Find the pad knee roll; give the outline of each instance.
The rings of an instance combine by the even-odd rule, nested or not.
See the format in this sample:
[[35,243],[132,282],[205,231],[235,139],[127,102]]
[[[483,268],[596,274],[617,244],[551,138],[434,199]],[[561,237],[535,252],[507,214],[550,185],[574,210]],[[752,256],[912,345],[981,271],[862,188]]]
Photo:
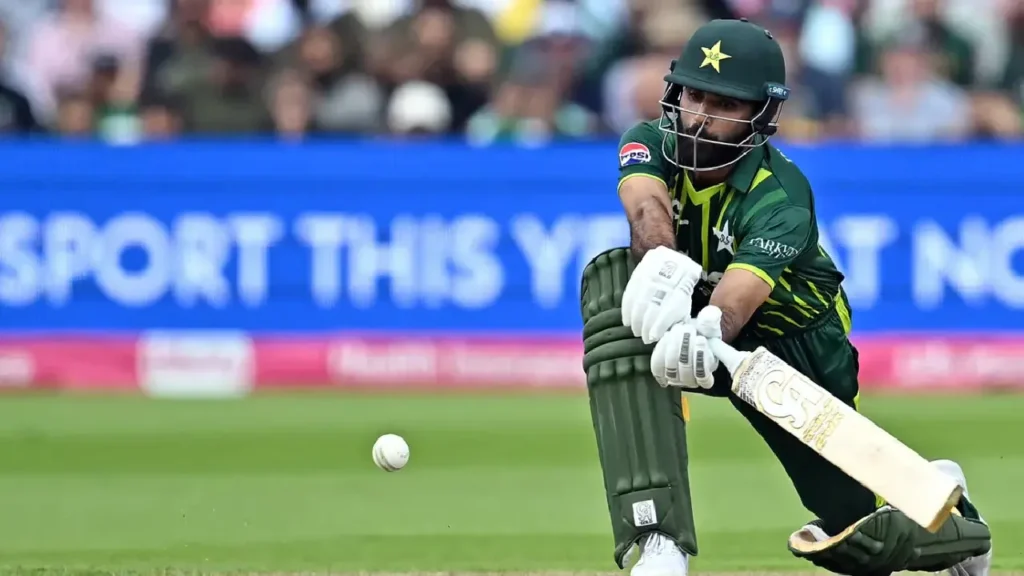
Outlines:
[[653,345],[646,345],[621,322],[621,297],[634,266],[629,250],[621,248],[604,252],[592,260],[583,272],[582,311],[584,323],[584,362],[591,410],[615,541],[615,561],[622,568],[625,553],[647,532],[658,531],[673,539],[680,548],[694,556],[697,552],[689,485],[685,422],[680,407],[679,389],[660,387],[649,370]]

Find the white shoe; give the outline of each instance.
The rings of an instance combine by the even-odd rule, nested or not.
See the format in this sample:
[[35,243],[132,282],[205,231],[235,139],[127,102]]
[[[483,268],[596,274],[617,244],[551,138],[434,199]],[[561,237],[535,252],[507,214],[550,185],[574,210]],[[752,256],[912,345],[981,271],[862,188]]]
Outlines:
[[[965,560],[942,573],[952,576],[989,576],[992,563],[993,553],[991,548],[988,553]],[[937,460],[932,462],[939,470],[953,477],[963,489],[963,496],[969,499],[965,475],[962,469],[956,462],[949,460]],[[978,518],[983,522],[984,518]]]
[[992,561],[992,549],[984,555],[971,558],[960,563],[943,572],[943,574],[947,574],[951,576],[988,576],[990,572]]
[[667,537],[658,533],[653,533],[642,540],[642,552],[640,558],[631,570],[630,576],[687,576],[689,556],[684,553]]

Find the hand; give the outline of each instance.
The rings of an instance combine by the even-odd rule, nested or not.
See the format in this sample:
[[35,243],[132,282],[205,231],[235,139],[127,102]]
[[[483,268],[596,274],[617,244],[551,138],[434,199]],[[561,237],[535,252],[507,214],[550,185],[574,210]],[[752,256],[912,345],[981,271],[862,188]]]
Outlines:
[[647,344],[658,341],[674,324],[690,318],[693,290],[701,276],[702,267],[685,255],[666,247],[658,247],[648,252],[636,267],[625,288],[621,307],[623,324],[631,328],[634,336],[639,337]]
[[884,506],[831,539],[816,522],[808,525],[790,536],[788,547],[795,556],[806,559],[818,567],[838,574],[861,574],[882,573],[887,574],[909,570],[909,565],[921,552],[914,544],[914,535],[924,531],[903,514],[888,506]]
[[714,385],[714,371],[719,367],[719,361],[711,351],[706,337],[699,335],[696,323],[689,321],[675,325],[656,345],[652,355],[651,370],[656,380],[662,387],[673,386],[694,389],[698,388],[709,389]]
[[709,339],[722,339],[723,335],[721,326],[722,316],[722,311],[718,306],[708,305],[700,311],[694,321],[697,331],[700,335]]

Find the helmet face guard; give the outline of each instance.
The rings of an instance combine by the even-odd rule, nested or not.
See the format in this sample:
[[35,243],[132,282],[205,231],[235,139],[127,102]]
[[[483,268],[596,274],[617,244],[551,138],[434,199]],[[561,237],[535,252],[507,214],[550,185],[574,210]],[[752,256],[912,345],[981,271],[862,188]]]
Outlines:
[[[682,107],[683,92],[687,86],[669,81],[661,101],[662,113],[659,123],[659,129],[662,133],[662,154],[668,162],[680,169],[697,172],[719,170],[733,165],[755,149],[766,144],[777,131],[783,103],[788,96],[788,88],[773,84],[765,87],[764,98],[756,103],[760,106],[750,119],[729,118]],[[737,142],[718,141],[704,132],[710,119],[719,124],[738,124],[747,126],[749,133]],[[728,147],[734,149],[730,159],[710,162],[714,165],[702,165],[699,154],[705,150],[723,150],[708,147]],[[700,119],[699,123],[691,133],[683,123],[684,114],[692,115]],[[712,89],[705,89],[706,92],[726,97],[735,97]],[[671,136],[675,138],[674,151],[670,151]],[[692,152],[688,154],[684,152],[684,142]],[[750,102],[756,101],[741,99]]]

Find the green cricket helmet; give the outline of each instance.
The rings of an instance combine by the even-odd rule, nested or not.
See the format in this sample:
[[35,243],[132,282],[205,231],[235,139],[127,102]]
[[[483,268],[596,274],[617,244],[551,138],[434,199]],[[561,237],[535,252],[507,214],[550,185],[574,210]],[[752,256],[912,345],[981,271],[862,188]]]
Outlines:
[[[687,42],[679,59],[672,61],[669,74],[664,77],[667,84],[662,103],[663,111],[659,126],[663,133],[662,152],[667,161],[684,170],[705,171],[721,169],[731,165],[756,148],[765,144],[776,132],[783,102],[788,98],[790,90],[785,86],[786,74],[785,59],[781,48],[770,32],[744,19],[736,20],[713,20],[700,27]],[[682,107],[682,96],[687,88],[756,104],[752,118],[740,119],[728,118]],[[704,130],[710,118],[717,123],[736,122],[749,125],[749,134],[743,133],[739,140],[727,142],[709,137]],[[702,118],[694,127],[683,125],[683,113]],[[675,136],[675,146],[669,146],[670,136]],[[698,152],[706,154],[702,162]]]

